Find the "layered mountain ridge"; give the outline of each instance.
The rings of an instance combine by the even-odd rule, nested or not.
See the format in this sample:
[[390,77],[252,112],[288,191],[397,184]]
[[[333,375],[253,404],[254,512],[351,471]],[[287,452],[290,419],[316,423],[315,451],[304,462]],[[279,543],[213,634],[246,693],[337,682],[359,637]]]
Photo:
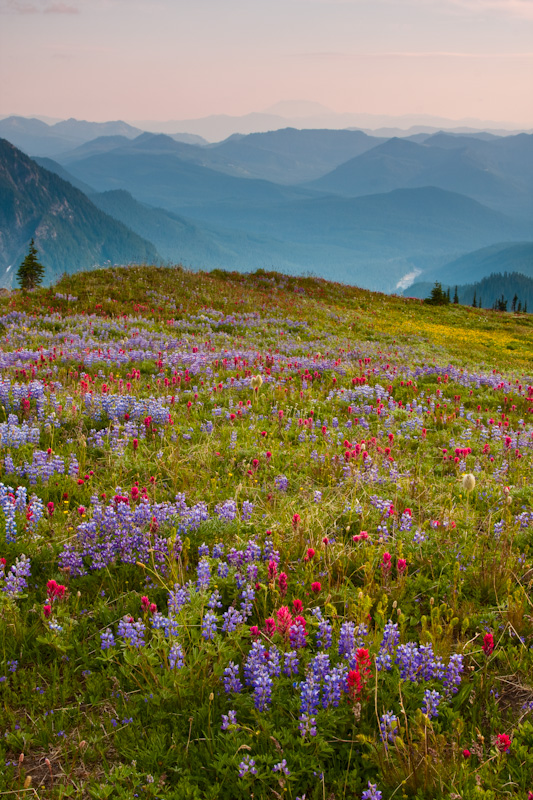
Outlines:
[[[249,271],[261,267],[296,274],[310,272],[335,280],[391,292],[415,279],[429,280],[463,256],[499,242],[527,242],[533,239],[533,134],[502,136],[483,134],[420,133],[400,139],[370,136],[361,131],[288,129],[234,136],[215,144],[178,141],[176,136],[144,132],[110,123],[106,134],[78,143],[51,158],[38,158],[39,164],[77,187],[80,194],[52,203],[34,197],[28,183],[27,203],[37,202],[28,219],[46,219],[33,229],[42,240],[51,273],[89,266],[100,258],[178,262],[193,268],[223,268]],[[105,237],[96,235],[103,218],[89,230],[68,231],[66,220],[93,220],[96,211],[122,226]],[[0,269],[8,270],[24,253],[31,226],[18,226],[19,247],[4,245]],[[64,136],[80,129],[72,120],[58,131]],[[74,240],[82,242],[83,258],[71,255]],[[0,242],[13,240],[13,233],[0,227]],[[133,257],[129,252],[135,240],[140,250]],[[19,205],[26,190],[18,183]],[[8,225],[6,198],[3,225]]]

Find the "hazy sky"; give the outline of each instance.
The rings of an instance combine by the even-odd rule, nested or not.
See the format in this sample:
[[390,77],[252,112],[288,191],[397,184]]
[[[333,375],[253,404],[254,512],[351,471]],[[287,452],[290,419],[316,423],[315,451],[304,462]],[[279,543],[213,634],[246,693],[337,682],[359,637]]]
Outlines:
[[262,110],[282,100],[300,99],[319,102],[334,110],[383,114],[428,113],[457,119],[471,117],[533,126],[533,0],[63,0],[0,0],[0,114],[34,114],[95,120],[185,119],[220,113],[235,115]]

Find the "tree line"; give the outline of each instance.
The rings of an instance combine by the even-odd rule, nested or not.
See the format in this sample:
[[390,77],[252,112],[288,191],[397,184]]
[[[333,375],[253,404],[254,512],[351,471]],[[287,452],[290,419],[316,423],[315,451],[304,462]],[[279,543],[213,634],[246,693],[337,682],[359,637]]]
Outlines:
[[456,285],[452,294],[452,288],[448,286],[443,286],[441,282],[436,281],[429,296],[425,298],[424,302],[433,305],[443,305],[454,304],[469,305],[476,308],[488,308],[502,312],[511,311],[515,313],[527,313],[528,307],[533,301],[533,280],[527,276],[520,273],[506,273],[495,273],[474,284]]

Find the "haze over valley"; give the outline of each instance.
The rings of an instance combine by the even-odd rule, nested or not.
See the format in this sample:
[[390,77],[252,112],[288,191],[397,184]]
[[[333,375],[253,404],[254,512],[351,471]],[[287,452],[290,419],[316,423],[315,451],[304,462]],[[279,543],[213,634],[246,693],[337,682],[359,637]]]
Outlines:
[[[533,133],[498,135],[484,131],[407,133],[400,137],[377,136],[359,130],[286,128],[263,133],[237,134],[214,144],[184,132],[173,135],[142,132],[123,122],[89,123],[72,120],[51,125],[35,119],[0,119],[0,135],[5,137],[1,158],[3,225],[10,227],[0,246],[1,283],[13,286],[13,267],[23,255],[29,236],[34,236],[47,268],[46,279],[108,260],[183,264],[196,269],[274,269],[292,274],[311,273],[334,280],[389,292],[404,289],[415,280],[446,278],[446,265],[475,250],[502,243],[533,240]],[[107,241],[91,247],[89,241],[101,239],[94,226],[96,219],[108,229]],[[74,259],[69,239],[84,243]],[[21,164],[28,171],[22,179]]]

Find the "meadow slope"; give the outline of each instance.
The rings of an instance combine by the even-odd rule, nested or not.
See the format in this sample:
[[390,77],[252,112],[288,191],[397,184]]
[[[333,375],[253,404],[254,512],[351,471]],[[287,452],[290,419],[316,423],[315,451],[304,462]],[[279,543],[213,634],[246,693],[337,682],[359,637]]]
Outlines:
[[533,317],[456,306],[436,307],[313,278],[296,278],[262,271],[248,274],[134,266],[64,276],[54,287],[0,296],[0,642],[0,751],[4,761],[0,789],[8,797],[188,800],[255,798],[464,800],[533,797]]

